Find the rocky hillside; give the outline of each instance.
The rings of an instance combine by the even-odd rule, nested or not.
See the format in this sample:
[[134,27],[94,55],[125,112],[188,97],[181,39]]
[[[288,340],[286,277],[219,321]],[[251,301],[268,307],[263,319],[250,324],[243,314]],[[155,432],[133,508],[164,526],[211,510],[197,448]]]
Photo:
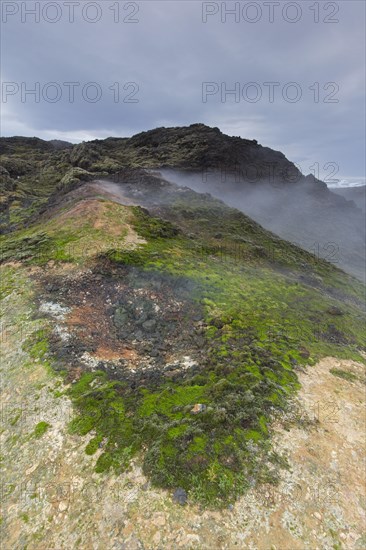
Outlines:
[[6,232],[31,215],[56,191],[62,190],[66,192],[81,182],[111,176],[116,180],[121,170],[140,168],[169,170],[164,176],[183,186],[188,186],[198,191],[208,192],[239,208],[271,231],[329,261],[364,281],[365,274],[365,229],[362,210],[354,203],[328,190],[327,185],[310,175],[304,176],[282,153],[260,145],[255,141],[225,135],[217,128],[211,128],[201,124],[194,124],[188,127],[161,128],[141,133],[130,138],[111,138],[84,143],[72,146],[65,142],[47,142],[34,138],[1,138],[0,143],[1,160],[0,169],[0,231]]
[[[226,136],[217,128],[211,128],[201,124],[194,124],[188,127],[161,128],[141,133],[129,138],[110,138],[103,140],[97,140],[73,146],[65,142],[48,142],[35,138],[1,138],[0,143],[1,165],[9,174],[10,178],[18,180],[18,189],[35,195],[40,194],[54,186],[75,168],[95,173],[102,172],[111,174],[125,168],[170,168],[194,170],[226,170],[230,173],[236,171],[240,177],[251,177],[250,169],[254,167],[259,171],[259,179],[279,178],[284,181],[295,181],[302,177],[296,167],[281,153],[259,145],[256,141]],[[57,167],[58,181],[51,166]],[[32,175],[34,186],[29,183]]]

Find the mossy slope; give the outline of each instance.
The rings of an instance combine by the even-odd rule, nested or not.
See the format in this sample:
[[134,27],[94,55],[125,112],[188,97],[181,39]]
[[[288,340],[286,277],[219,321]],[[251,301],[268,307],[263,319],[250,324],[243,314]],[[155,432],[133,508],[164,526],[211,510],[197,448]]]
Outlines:
[[[156,485],[169,488],[184,487],[193,498],[210,505],[231,501],[253,484],[263,481],[277,481],[279,465],[285,464],[282,458],[271,451],[269,421],[275,412],[285,409],[289,398],[298,387],[296,370],[326,354],[363,360],[359,352],[366,348],[361,326],[365,316],[362,310],[363,288],[356,280],[315,257],[277,238],[235,210],[192,192],[183,199],[174,194],[160,213],[164,220],[137,207],[128,208],[112,203],[107,211],[114,220],[120,216],[122,226],[127,220],[147,242],[133,250],[126,250],[123,231],[117,241],[108,239],[108,227],[103,225],[103,234],[92,224],[87,223],[75,231],[72,224],[65,224],[60,235],[57,219],[4,238],[7,260],[16,257],[16,244],[30,238],[42,247],[42,259],[30,252],[27,262],[45,265],[48,260],[86,262],[92,270],[101,262],[111,270],[119,265],[134,266],[142,271],[168,274],[178,285],[181,277],[192,280],[197,291],[194,297],[204,314],[204,336],[208,346],[207,356],[198,374],[175,381],[169,380],[143,387],[131,387],[122,381],[111,381],[104,372],[86,372],[69,390],[78,412],[69,429],[82,434],[95,433],[85,450],[90,455],[102,449],[96,464],[97,472],[126,468],[134,455],[142,453],[145,471]],[[86,238],[91,242],[107,242],[104,250],[79,258],[77,243]],[[77,244],[68,254],[53,254],[53,243],[59,252],[71,241]]]

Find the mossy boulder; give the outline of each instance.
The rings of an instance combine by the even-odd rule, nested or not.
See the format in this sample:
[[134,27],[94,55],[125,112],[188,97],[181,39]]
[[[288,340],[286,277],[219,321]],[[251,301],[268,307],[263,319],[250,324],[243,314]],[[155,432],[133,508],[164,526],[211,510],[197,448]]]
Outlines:
[[58,184],[57,189],[65,191],[69,191],[79,184],[81,182],[91,181],[99,177],[105,177],[107,174],[104,172],[100,172],[92,173],[79,167],[69,169],[67,172]]
[[87,143],[82,143],[73,147],[70,154],[70,161],[73,166],[81,168],[85,170],[90,170],[95,163],[102,159],[100,153],[96,147]]
[[2,156],[1,161],[2,166],[8,173],[11,178],[15,178],[19,176],[22,176],[31,172],[35,169],[34,164],[23,159],[15,157]]
[[13,191],[16,189],[16,183],[11,177],[8,171],[5,167],[1,166],[0,167],[0,192]]

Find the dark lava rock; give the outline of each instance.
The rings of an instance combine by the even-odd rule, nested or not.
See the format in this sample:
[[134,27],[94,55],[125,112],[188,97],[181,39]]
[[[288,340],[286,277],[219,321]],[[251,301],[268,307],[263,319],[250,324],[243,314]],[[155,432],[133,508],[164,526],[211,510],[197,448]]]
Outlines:
[[264,247],[256,245],[257,246],[253,246],[252,249],[253,253],[258,257],[264,258],[267,255],[266,250]]
[[152,319],[150,320],[148,320],[143,323],[142,326],[144,330],[150,331],[154,329],[156,325],[156,321]]
[[114,316],[114,324],[119,328],[120,328],[124,327],[127,322],[129,317],[128,312],[122,307],[120,307],[116,309]]
[[59,286],[58,286],[54,284],[47,284],[46,287],[45,287],[48,292],[57,292],[59,290]]
[[342,310],[335,306],[331,306],[327,311],[328,314],[335,316],[340,316],[344,315],[344,312]]
[[177,488],[173,495],[173,500],[182,506],[186,504],[187,500],[187,494],[185,490],[181,488]]
[[310,353],[305,347],[301,346],[299,349],[300,356],[306,359],[308,359],[310,357]]
[[348,343],[347,339],[342,332],[338,330],[336,326],[333,324],[329,324],[327,329],[326,331],[322,333],[322,336],[325,340],[326,341],[344,345]]
[[[200,312],[199,312],[192,314],[192,320],[195,321],[202,321],[204,319],[204,315]],[[203,330],[202,328],[199,330]],[[195,330],[198,330],[198,326],[197,329]]]

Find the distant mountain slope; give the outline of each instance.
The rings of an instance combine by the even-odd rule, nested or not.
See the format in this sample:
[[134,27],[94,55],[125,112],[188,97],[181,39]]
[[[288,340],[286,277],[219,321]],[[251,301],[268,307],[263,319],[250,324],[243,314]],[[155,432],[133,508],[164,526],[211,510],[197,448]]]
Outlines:
[[363,186],[344,188],[336,188],[332,189],[333,192],[343,197],[349,201],[353,201],[356,205],[359,208],[366,212],[366,187],[364,184]]

